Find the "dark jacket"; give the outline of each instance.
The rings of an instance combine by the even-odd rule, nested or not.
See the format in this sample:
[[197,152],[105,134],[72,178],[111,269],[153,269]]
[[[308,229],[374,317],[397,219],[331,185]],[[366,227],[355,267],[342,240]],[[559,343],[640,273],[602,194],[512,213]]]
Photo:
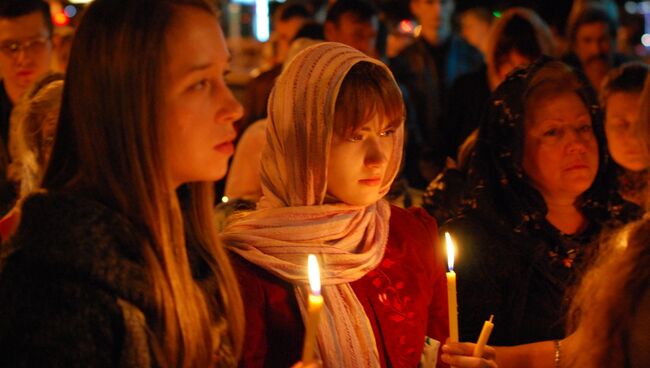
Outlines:
[[482,115],[488,106],[488,102],[491,93],[489,87],[487,72],[487,66],[484,65],[478,69],[463,75],[456,79],[450,90],[447,110],[448,112],[446,120],[447,122],[448,156],[453,158],[457,157],[458,149],[472,132],[479,127]]
[[[478,67],[482,62],[482,56],[479,52],[456,35],[452,35],[446,43],[436,48],[427,44],[425,40],[420,38],[406,48],[396,57],[390,60],[390,67],[404,92],[407,108],[407,130],[409,134],[406,147],[405,168],[409,180],[413,185],[424,188],[441,167],[449,150],[445,135],[444,118],[445,113],[444,108],[447,104],[447,92],[456,78]],[[444,70],[438,70],[431,50],[443,53]]]
[[[21,221],[16,234],[0,255],[0,363],[2,367],[142,367],[158,366],[155,351],[159,351],[147,323],[156,320],[154,289],[142,254],[143,231],[125,216],[106,205],[80,196],[67,193],[34,195],[24,202]],[[188,254],[195,281],[210,295],[217,295],[217,283],[196,248],[189,245]],[[228,362],[224,352],[220,350],[220,365]]]
[[583,87],[577,91],[591,115],[593,132],[598,143],[599,165],[594,182],[577,200],[577,206],[588,221],[587,227],[578,234],[564,234],[546,220],[547,208],[543,196],[529,183],[522,164],[524,128],[524,98],[530,81],[536,73],[548,60],[542,59],[527,68],[511,73],[490,98],[490,105],[482,122],[468,172],[466,195],[460,215],[449,221],[443,228],[458,239],[459,257],[457,265],[460,335],[464,341],[475,341],[485,319],[494,314],[495,327],[489,343],[496,345],[514,345],[564,337],[564,318],[569,292],[576,283],[596,248],[595,240],[604,228],[622,224],[638,217],[640,208],[620,198],[616,185],[616,173],[607,153],[601,112],[593,92],[584,78],[579,77]]
[[127,218],[97,202],[68,194],[45,195],[39,194],[30,198],[24,203],[21,221],[17,232],[9,246],[13,249],[0,274],[0,367],[114,367],[121,366],[138,367],[149,366],[151,362],[145,327],[146,316],[150,314],[154,305],[152,289],[145,270],[143,257],[139,252],[142,235]]
[[13,105],[7,93],[4,85],[4,81],[0,81],[0,216],[2,216],[11,210],[16,199],[16,189],[12,183],[7,178],[7,170],[10,160],[8,149],[9,130],[11,113],[13,109]]

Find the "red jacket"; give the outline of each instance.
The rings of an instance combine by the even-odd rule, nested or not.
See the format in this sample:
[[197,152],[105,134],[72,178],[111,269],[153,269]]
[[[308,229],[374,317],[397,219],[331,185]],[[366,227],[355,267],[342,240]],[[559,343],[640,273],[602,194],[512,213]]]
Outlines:
[[[423,349],[425,334],[443,343],[448,335],[448,317],[444,259],[438,243],[437,227],[435,221],[422,209],[405,210],[391,205],[390,231],[385,255],[379,266],[351,285],[363,307],[373,328],[382,367],[417,367]],[[292,285],[235,255],[233,262],[240,282],[246,317],[246,334],[241,367],[289,367],[300,359],[302,348],[304,329]]]

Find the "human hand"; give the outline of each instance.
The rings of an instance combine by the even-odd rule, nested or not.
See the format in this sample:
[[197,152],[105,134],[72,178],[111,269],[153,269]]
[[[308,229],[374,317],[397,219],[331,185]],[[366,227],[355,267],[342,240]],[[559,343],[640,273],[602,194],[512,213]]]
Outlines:
[[471,343],[452,343],[448,341],[442,347],[443,354],[440,356],[443,362],[455,368],[498,368],[496,361],[496,353],[494,348],[486,345],[482,357],[472,357],[475,345],[477,344]]

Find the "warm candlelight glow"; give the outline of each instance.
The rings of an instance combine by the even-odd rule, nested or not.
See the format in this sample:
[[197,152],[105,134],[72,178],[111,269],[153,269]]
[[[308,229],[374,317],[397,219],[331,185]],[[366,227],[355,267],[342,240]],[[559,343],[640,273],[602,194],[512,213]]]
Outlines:
[[312,254],[308,254],[308,276],[311,290],[314,295],[320,295],[321,288],[320,277],[320,272],[318,262],[316,256]]
[[446,247],[446,251],[448,259],[448,269],[453,272],[454,266],[455,250],[455,246],[451,237],[449,233],[445,232]]
[[448,302],[449,327],[450,331],[450,342],[459,342],[458,327],[457,296],[456,287],[456,274],[454,271],[454,265],[455,247],[449,233],[445,232],[446,247],[448,259],[448,264],[449,272],[446,273],[447,284]]
[[307,314],[305,318],[305,336],[303,346],[302,363],[307,365],[315,360],[315,351],[317,343],[317,337],[320,314],[324,304],[324,300],[321,295],[321,287],[319,266],[315,255],[309,253],[308,258],[308,275],[311,291],[308,296],[307,301]]

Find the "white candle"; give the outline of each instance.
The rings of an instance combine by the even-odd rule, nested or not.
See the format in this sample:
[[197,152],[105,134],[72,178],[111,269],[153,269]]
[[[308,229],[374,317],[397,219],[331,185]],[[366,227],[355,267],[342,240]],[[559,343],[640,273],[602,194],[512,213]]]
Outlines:
[[305,321],[305,326],[306,330],[303,347],[302,359],[302,363],[306,365],[314,361],[314,350],[320,317],[320,313],[323,307],[323,298],[320,294],[321,290],[319,266],[316,258],[312,253],[308,257],[308,274],[310,286],[310,292],[308,298],[308,310],[307,317]]
[[454,265],[455,248],[449,232],[445,232],[446,247],[448,260],[448,266],[449,272],[446,273],[447,282],[448,304],[449,323],[450,333],[450,342],[459,342],[458,329],[457,295],[456,288],[456,275],[453,269]]
[[494,326],[493,322],[493,315],[491,315],[489,320],[485,322],[482,329],[479,337],[473,352],[473,357],[482,357],[484,350]]

